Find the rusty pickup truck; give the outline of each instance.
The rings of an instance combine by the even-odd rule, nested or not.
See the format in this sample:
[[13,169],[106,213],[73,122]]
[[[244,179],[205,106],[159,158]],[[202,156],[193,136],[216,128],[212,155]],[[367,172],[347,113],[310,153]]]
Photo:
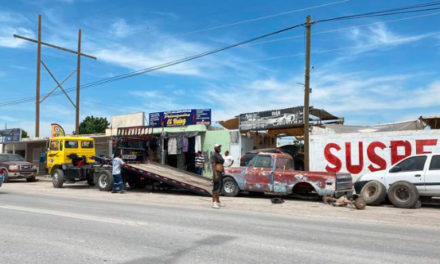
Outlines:
[[352,174],[344,173],[312,172],[296,171],[295,172],[293,158],[289,155],[281,153],[258,153],[245,167],[233,168],[226,168],[223,181],[223,195],[228,196],[236,196],[241,192],[245,191],[251,193],[271,193],[283,195],[291,195],[300,197],[321,196],[329,195],[337,198],[345,195],[351,197],[353,194]]

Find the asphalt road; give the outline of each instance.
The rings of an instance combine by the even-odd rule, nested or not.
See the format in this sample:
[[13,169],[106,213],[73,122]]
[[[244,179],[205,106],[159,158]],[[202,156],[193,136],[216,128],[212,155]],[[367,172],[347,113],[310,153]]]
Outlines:
[[440,237],[440,229],[365,223],[349,223],[339,220],[328,220],[306,219],[300,216],[289,217],[266,213],[242,212],[225,208],[219,210],[183,206],[149,205],[117,201],[112,201],[110,193],[108,201],[77,198],[68,198],[13,192],[0,189],[0,263],[182,263],[376,263],[439,263],[440,255],[439,245]]

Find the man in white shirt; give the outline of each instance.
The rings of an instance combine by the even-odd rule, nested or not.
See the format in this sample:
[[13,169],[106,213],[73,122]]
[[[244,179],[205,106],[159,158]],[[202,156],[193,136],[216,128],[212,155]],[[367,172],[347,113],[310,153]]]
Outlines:
[[229,151],[226,151],[225,154],[225,156],[223,156],[224,162],[224,167],[232,167],[232,166],[234,163],[234,159],[230,154],[229,156]]
[[116,193],[118,188],[120,193],[124,193],[125,192],[124,188],[124,184],[122,180],[121,170],[121,166],[125,164],[123,160],[121,159],[121,155],[120,153],[116,153],[114,158],[112,162],[113,185],[112,189],[112,193]]

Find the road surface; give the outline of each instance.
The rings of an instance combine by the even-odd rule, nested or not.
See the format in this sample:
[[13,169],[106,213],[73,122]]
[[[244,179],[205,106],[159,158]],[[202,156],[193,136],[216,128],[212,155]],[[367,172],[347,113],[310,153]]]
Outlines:
[[333,219],[305,218],[301,216],[286,216],[276,214],[233,210],[227,207],[219,210],[189,206],[142,204],[112,199],[118,194],[108,194],[108,200],[76,197],[50,196],[0,188],[0,263],[168,263],[363,263],[439,263],[440,255],[439,247],[440,229],[433,227],[401,226],[382,223],[365,223],[348,222],[337,218]]

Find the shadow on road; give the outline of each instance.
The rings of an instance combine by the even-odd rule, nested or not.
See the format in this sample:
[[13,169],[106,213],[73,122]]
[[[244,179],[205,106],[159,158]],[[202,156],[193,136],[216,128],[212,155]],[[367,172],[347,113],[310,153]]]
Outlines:
[[148,257],[136,259],[131,261],[125,262],[127,264],[162,263],[175,263],[179,261],[183,257],[189,253],[193,251],[202,249],[205,247],[217,247],[228,243],[237,238],[233,236],[219,235],[215,235],[210,237],[203,239],[197,241],[191,245],[176,250],[167,255],[165,255],[154,257]]

